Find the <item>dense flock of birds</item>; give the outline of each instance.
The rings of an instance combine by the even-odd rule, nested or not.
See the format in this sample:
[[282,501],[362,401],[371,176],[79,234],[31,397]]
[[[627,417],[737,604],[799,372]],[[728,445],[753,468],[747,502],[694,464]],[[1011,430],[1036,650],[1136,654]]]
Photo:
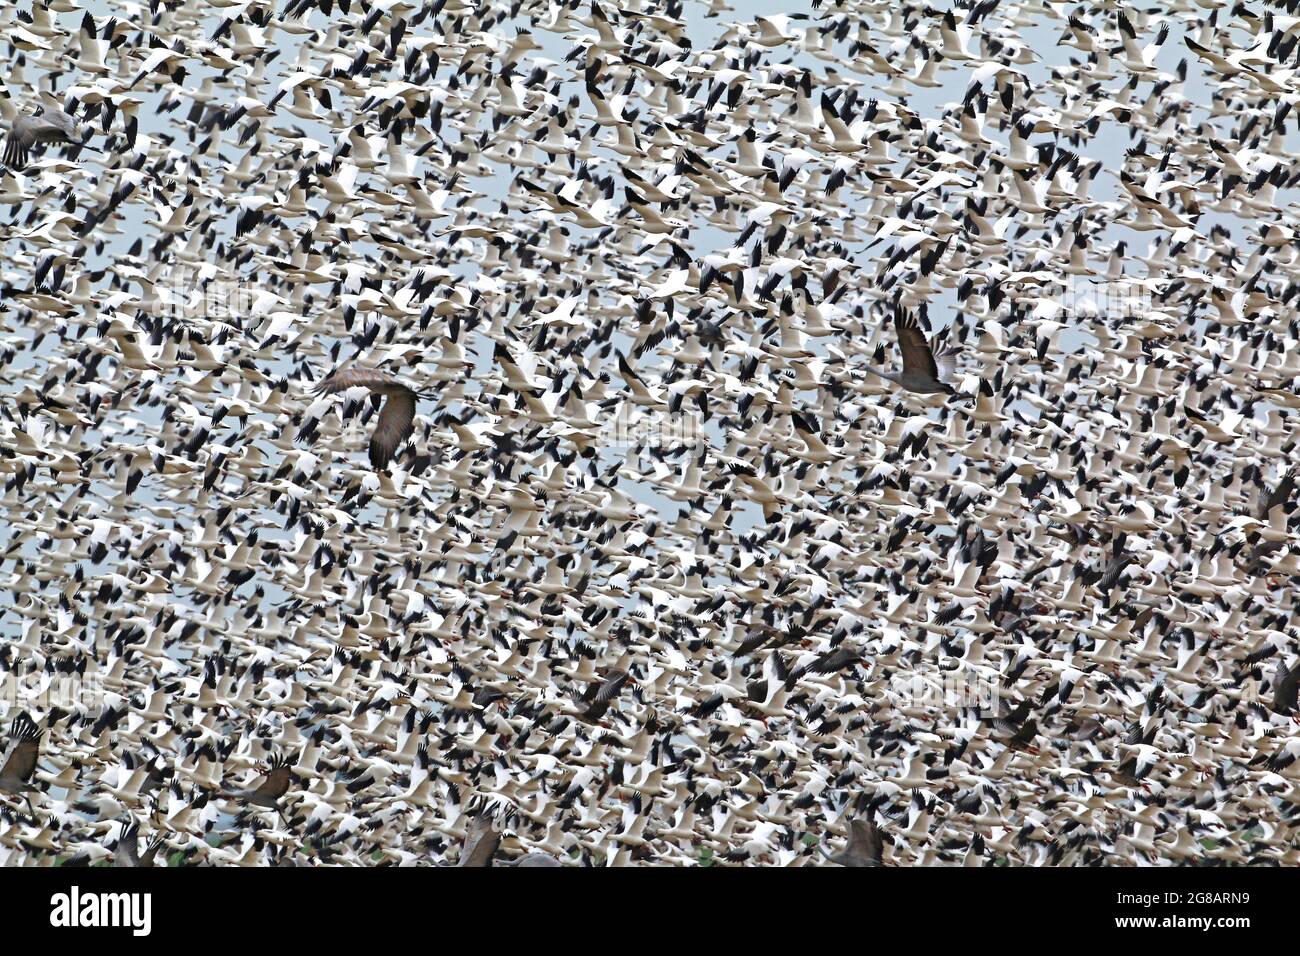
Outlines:
[[38,3],[0,6],[6,60],[0,242],[1,671],[7,738],[0,760],[0,863],[31,865],[1037,865],[1298,862],[1296,445],[1300,20],[1284,3],[1183,0],[1157,6],[992,0],[940,8],[879,0],[828,0],[767,17],[721,0],[331,0]]

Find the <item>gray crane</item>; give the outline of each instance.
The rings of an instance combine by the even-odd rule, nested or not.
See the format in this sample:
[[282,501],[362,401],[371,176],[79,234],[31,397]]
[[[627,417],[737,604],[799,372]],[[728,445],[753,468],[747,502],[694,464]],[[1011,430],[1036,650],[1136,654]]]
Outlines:
[[90,132],[72,115],[59,106],[54,97],[45,92],[42,96],[43,103],[34,114],[19,114],[12,119],[6,139],[3,160],[6,167],[21,172],[26,166],[33,148],[42,144],[70,144],[90,149],[83,141]]
[[878,377],[892,382],[907,391],[924,394],[956,394],[948,382],[955,371],[956,348],[944,348],[935,353],[915,316],[899,305],[895,305],[894,323],[903,360],[902,373],[867,367],[866,371]]

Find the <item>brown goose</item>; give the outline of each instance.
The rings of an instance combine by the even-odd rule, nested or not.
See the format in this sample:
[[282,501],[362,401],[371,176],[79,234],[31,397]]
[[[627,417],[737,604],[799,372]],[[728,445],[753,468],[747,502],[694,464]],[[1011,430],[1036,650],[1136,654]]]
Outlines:
[[512,861],[494,861],[494,857],[500,847],[502,835],[490,811],[486,807],[474,816],[467,826],[460,857],[457,866],[477,868],[499,866],[532,867],[562,867],[562,863],[552,855],[541,851],[529,852]]

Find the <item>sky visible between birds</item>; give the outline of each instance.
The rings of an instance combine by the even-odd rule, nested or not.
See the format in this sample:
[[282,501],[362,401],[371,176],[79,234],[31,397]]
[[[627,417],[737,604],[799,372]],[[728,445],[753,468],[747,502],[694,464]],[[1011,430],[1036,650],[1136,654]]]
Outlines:
[[[684,11],[694,49],[709,48],[731,22],[752,22],[756,16],[793,15],[785,29],[794,34],[808,24],[798,16],[816,15],[807,4],[762,0],[740,3],[720,16],[709,16],[706,3],[687,0]],[[147,204],[131,203],[119,207],[121,217],[112,230],[97,231],[82,268],[92,270],[120,268],[132,243],[156,241]],[[935,87],[909,86],[908,106],[923,117],[947,117],[954,122],[978,64],[948,62],[939,70]],[[1099,134],[1078,147],[1082,157],[1102,164],[1089,192],[1095,200],[1118,203],[1121,197],[1117,171],[1131,142],[1120,136],[1122,124],[1102,123]],[[1070,64],[1075,49],[1060,44],[1063,22],[1037,23],[1025,27],[1021,38],[1036,60],[1022,68],[1032,84],[1041,85],[1058,69],[1068,80],[1076,76]],[[1181,58],[1189,61],[1184,95],[1194,113],[1207,115],[1215,89],[1202,66],[1182,43],[1188,28],[1182,20],[1174,24],[1155,64],[1161,71],[1173,71]],[[183,155],[196,144],[178,138],[168,122],[178,107],[145,82],[133,92],[145,102],[139,113],[141,134],[169,142]],[[513,27],[530,30],[540,47],[527,53],[517,72],[525,75],[535,62],[561,62],[573,47],[567,36],[537,28],[527,17],[518,17],[495,31],[505,37]],[[38,86],[62,94],[77,77],[71,73],[51,77],[38,57],[28,53],[26,68],[11,73],[6,88],[17,99]],[[620,486],[633,500],[658,510],[662,521],[671,522],[684,507],[633,475]],[[735,240],[734,234],[697,219],[687,241],[694,257],[726,252]],[[299,38],[280,31],[273,42],[283,53],[265,69],[266,89],[275,89],[294,68]],[[330,148],[347,129],[279,113],[267,123],[293,128]],[[929,326],[940,335],[952,325],[958,302],[955,288],[940,287],[929,301]],[[511,179],[500,165],[493,176],[466,175],[484,204],[509,200]],[[1145,237],[1115,222],[1090,239],[1090,258],[1098,259],[1098,250],[1123,240],[1134,250],[1143,250]],[[270,376],[291,372],[296,359],[278,353],[276,346],[294,337],[291,329],[262,350],[263,371]],[[480,378],[492,368],[492,343],[477,329],[466,340],[474,350],[474,378]],[[737,502],[732,528],[743,535],[762,524],[762,509],[750,502]],[[1237,233],[1257,225],[1211,210],[1204,213],[1197,227],[1205,234],[1215,223]],[[153,509],[165,517],[171,509],[145,479],[133,499],[133,506]],[[1066,317],[1059,346],[1067,351],[1088,340],[1087,323]],[[823,72],[827,65],[799,48],[796,40],[781,51],[793,65]],[[193,61],[184,85],[193,89],[222,74],[201,61]],[[45,352],[39,347],[25,350],[9,368],[12,389],[17,375],[37,364]],[[265,339],[274,318],[256,316],[256,306],[242,324],[249,337]],[[862,98],[890,99],[882,77],[861,75]],[[598,449],[602,466],[614,465],[628,456],[630,449],[617,444]],[[726,443],[715,419],[692,432],[717,447]],[[83,7],[101,21],[120,12],[105,0],[89,0]],[[381,248],[364,234],[349,246],[352,253],[376,258]],[[866,235],[860,245],[847,251],[857,261],[885,251]],[[0,636],[17,637],[25,626],[22,616],[0,618]],[[161,425],[161,408],[136,407],[131,414],[149,426]],[[453,171],[429,166],[423,158],[414,158],[417,172],[443,182]],[[365,443],[366,424],[353,414],[348,439],[358,447]],[[357,521],[384,523],[384,508],[373,503],[356,515]],[[159,216],[183,193],[155,191]],[[232,7],[214,5],[207,18],[212,33]],[[264,532],[265,537],[293,548],[296,531]],[[265,585],[272,601],[289,599],[290,593],[274,582]],[[294,306],[307,314],[321,294],[310,291]],[[313,8],[304,22],[320,30],[327,26],[325,16]],[[465,260],[454,268],[466,282],[474,279],[475,265]],[[323,346],[338,345],[340,361],[354,357],[347,342],[325,340]],[[19,553],[31,560],[37,556],[37,541],[29,536]],[[565,81],[560,97],[582,96],[578,83]],[[97,169],[101,158],[84,152],[79,160],[87,170]],[[67,29],[74,29],[81,12],[58,14]],[[820,357],[826,357],[826,341],[812,338],[808,346]],[[592,231],[569,219],[564,227],[577,237]],[[315,194],[308,201],[317,212],[323,212],[328,201]],[[257,276],[251,271],[244,281],[256,301]],[[615,347],[626,351],[632,341],[615,332]],[[1023,401],[1013,408],[1030,417],[1038,412]],[[11,274],[4,281],[19,287],[29,279]],[[438,73],[438,82],[446,82],[450,70],[445,63]],[[280,454],[271,442],[263,440],[268,457]],[[614,155],[600,145],[607,133],[596,136],[596,151]],[[11,222],[8,242],[15,242],[19,224]],[[426,402],[417,410],[425,419],[433,414]],[[95,489],[110,500],[118,493],[110,488]],[[984,134],[995,143],[1002,134],[990,128]],[[289,400],[310,404],[310,397],[290,394]],[[85,569],[88,575],[104,570],[92,562]],[[230,235],[235,227],[232,218],[220,230]],[[1084,289],[1094,282],[1086,277],[1074,283]],[[1289,147],[1296,136],[1292,127],[1286,136]],[[1122,73],[1111,83],[1117,88],[1124,82]],[[346,408],[357,410],[365,403],[351,402]],[[1062,13],[1073,5],[1053,4]],[[232,73],[237,85],[243,68]],[[1260,403],[1261,416],[1272,406]],[[174,291],[191,296],[193,288]],[[330,369],[316,368],[318,378]],[[745,132],[737,125],[733,138]],[[101,437],[92,431],[86,441]],[[1291,199],[1279,191],[1280,202]]]

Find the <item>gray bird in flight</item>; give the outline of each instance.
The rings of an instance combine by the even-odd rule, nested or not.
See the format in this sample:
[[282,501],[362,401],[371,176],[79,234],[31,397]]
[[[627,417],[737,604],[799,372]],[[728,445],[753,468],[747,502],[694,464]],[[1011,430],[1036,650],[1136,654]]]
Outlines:
[[29,811],[33,811],[29,794],[39,788],[30,782],[38,764],[40,743],[43,733],[26,712],[22,711],[12,721],[8,744],[0,758],[0,791],[24,795]]
[[1300,691],[1300,662],[1296,662],[1288,669],[1285,663],[1280,664],[1274,677],[1274,695],[1271,707],[1272,711],[1282,716],[1289,716],[1295,719],[1300,719],[1300,706],[1297,702]]
[[43,93],[44,103],[34,115],[20,114],[13,119],[6,139],[3,160],[5,166],[17,172],[26,168],[33,147],[44,144],[71,144],[90,149],[95,149],[82,143],[88,132],[77,119],[59,106],[52,96]]
[[499,864],[494,862],[494,857],[500,846],[502,836],[490,809],[484,808],[474,815],[467,826],[461,853],[457,867],[492,867],[496,865],[522,867],[562,867],[560,861],[550,854],[538,851],[525,854],[512,863],[505,861]]
[[283,819],[284,811],[280,802],[293,785],[294,770],[290,759],[282,755],[272,755],[266,766],[264,776],[258,786],[242,790],[222,789],[221,795],[244,804],[277,811]]
[[412,433],[418,393],[395,377],[382,371],[360,368],[354,368],[335,372],[319,383],[313,390],[314,394],[332,394],[356,387],[365,387],[375,394],[387,396],[371,439],[369,450],[371,465],[377,470],[384,470],[399,447]]
[[461,854],[457,866],[462,867],[491,867],[494,855],[501,841],[501,835],[490,812],[480,812],[472,818],[467,827]]
[[924,394],[956,394],[948,383],[956,368],[956,350],[952,348],[941,349],[935,353],[915,316],[897,304],[893,317],[903,361],[903,372],[891,372],[869,367],[865,371],[892,382],[907,391]]
[[865,819],[852,819],[848,825],[848,841],[843,850],[833,855],[822,851],[829,861],[845,867],[878,867],[883,865],[884,839],[879,829],[872,821]]
[[123,822],[118,840],[113,847],[113,864],[118,867],[152,867],[159,851],[164,845],[163,835],[159,832],[151,838],[143,854],[138,852],[139,823],[133,820],[128,820]]

